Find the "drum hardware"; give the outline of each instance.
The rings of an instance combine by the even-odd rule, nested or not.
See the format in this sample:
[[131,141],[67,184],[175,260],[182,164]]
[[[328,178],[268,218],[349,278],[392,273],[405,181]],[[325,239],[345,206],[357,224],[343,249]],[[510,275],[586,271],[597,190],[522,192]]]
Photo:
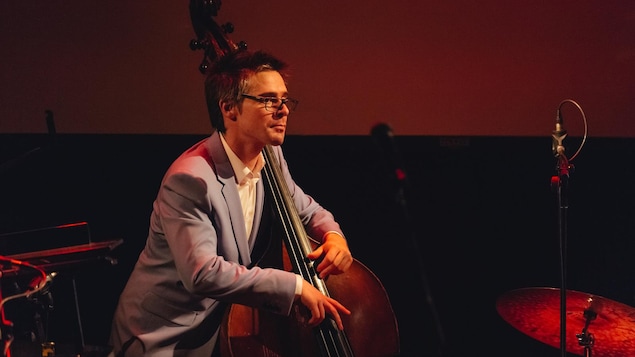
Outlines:
[[[85,266],[86,264],[98,261],[105,261],[111,265],[117,264],[117,260],[110,256],[110,252],[123,243],[122,239],[108,241],[97,242],[16,254],[4,257],[0,255],[0,281],[4,286],[12,288],[11,294],[5,297],[0,288],[0,312],[2,316],[0,328],[0,340],[2,344],[2,352],[0,356],[10,357],[13,343],[16,337],[16,332],[13,322],[5,318],[5,304],[10,301],[23,298],[37,307],[32,317],[35,331],[30,333],[30,342],[37,342],[37,347],[42,356],[55,356],[55,341],[49,341],[49,337],[44,325],[44,317],[54,306],[52,294],[50,290],[51,285],[59,272]],[[78,305],[76,307],[82,346],[84,350],[84,339]],[[77,295],[75,281],[73,277],[73,293],[77,305]]]
[[[574,354],[591,357],[592,351],[601,357],[628,357],[635,356],[635,308],[597,295],[567,289],[565,293],[566,317],[566,351]],[[560,305],[561,290],[556,288],[540,287],[536,288],[523,288],[510,291],[499,297],[496,304],[497,311],[504,320],[523,333],[539,341],[554,347],[559,348],[561,344],[560,331]]]

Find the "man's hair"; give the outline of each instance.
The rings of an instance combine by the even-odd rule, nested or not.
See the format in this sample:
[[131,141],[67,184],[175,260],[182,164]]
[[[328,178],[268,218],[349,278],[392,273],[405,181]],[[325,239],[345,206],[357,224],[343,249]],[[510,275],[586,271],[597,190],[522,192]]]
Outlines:
[[288,75],[284,72],[288,67],[286,63],[271,55],[263,51],[252,52],[245,50],[238,50],[229,53],[221,57],[209,68],[205,83],[205,94],[210,120],[213,127],[220,132],[225,132],[225,127],[222,114],[219,103],[221,101],[240,107],[244,99],[240,94],[249,92],[249,79],[255,74],[259,72],[272,70],[280,73],[284,78]]

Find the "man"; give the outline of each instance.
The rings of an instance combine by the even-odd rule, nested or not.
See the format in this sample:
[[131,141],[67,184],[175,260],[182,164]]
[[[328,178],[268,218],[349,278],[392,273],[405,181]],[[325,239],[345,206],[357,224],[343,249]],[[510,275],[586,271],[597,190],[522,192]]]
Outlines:
[[324,295],[309,283],[293,273],[280,269],[259,267],[255,264],[268,240],[282,238],[269,236],[271,220],[260,172],[265,164],[262,151],[266,145],[271,145],[299,215],[309,236],[320,241],[321,245],[307,256],[312,260],[319,260],[317,270],[321,278],[345,272],[354,261],[339,225],[331,214],[295,184],[289,172],[280,146],[284,140],[289,113],[298,103],[289,97],[285,81],[286,64],[267,53],[244,51],[228,53],[211,66],[206,82],[206,97],[212,126],[216,129],[212,135],[193,146],[176,159],[163,178],[152,212],[147,242],[121,295],[114,315],[111,338],[113,356],[210,356],[217,347],[220,324],[228,304],[236,303],[285,315],[290,314],[293,303],[301,303],[311,314],[307,324],[314,327],[330,316],[342,330],[341,314],[350,314],[349,310],[337,301]]

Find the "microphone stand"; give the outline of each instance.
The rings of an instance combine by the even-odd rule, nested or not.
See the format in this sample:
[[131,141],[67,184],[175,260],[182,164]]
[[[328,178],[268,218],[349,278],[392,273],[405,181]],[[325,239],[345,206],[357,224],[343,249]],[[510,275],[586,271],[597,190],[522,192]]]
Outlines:
[[445,353],[446,345],[445,337],[439,315],[432,294],[420,248],[418,243],[418,239],[409,210],[409,206],[407,198],[407,192],[410,188],[406,171],[403,167],[401,158],[393,141],[393,133],[391,128],[385,123],[381,123],[374,126],[371,131],[372,136],[378,146],[382,150],[386,160],[392,171],[391,176],[394,186],[395,184],[394,198],[400,209],[405,226],[408,228],[408,232],[413,251],[416,255],[416,261],[419,271],[419,276],[424,292],[426,302],[432,316],[438,344],[438,357],[444,357]]
[[[574,170],[574,166],[570,163],[580,152],[586,140],[587,134],[587,122],[586,117],[582,108],[578,103],[570,99],[566,99],[560,103],[557,110],[555,130],[552,133],[552,151],[556,159],[556,174],[551,178],[552,189],[557,193],[558,213],[558,233],[560,245],[561,273],[560,310],[560,322],[561,320],[560,339],[561,351],[562,357],[566,357],[566,326],[567,260],[566,252],[567,244],[567,222],[568,194],[569,174]],[[561,110],[562,106],[568,102],[576,106],[581,114],[584,125],[584,136],[579,147],[573,156],[569,159],[566,157],[563,142],[567,135],[567,131],[563,128]],[[592,336],[586,336],[586,327],[582,334],[577,335],[579,340],[579,344],[585,346],[585,356],[590,357],[591,352],[590,347],[593,343]],[[584,313],[587,318],[587,322],[596,317]]]
[[559,142],[555,150],[557,161],[556,169],[557,173],[551,180],[552,188],[556,191],[558,208],[558,233],[560,245],[561,275],[560,306],[560,319],[561,323],[560,336],[560,342],[562,357],[566,357],[566,295],[567,289],[566,285],[567,271],[567,259],[566,255],[567,239],[567,233],[568,185],[570,171],[573,167],[567,158],[564,153],[564,148],[562,145],[562,140],[566,135],[566,131],[559,139],[554,133],[554,138]]
[[431,313],[438,340],[438,357],[444,357],[446,345],[445,337],[438,312],[432,295],[430,285],[427,276],[426,271],[418,242],[418,238],[414,228],[408,206],[408,202],[405,195],[406,186],[405,179],[405,172],[397,172],[404,174],[403,179],[398,179],[400,185],[397,189],[395,196],[397,202],[402,210],[402,214],[406,225],[409,229],[410,240],[416,255],[420,278],[424,291],[426,302]]

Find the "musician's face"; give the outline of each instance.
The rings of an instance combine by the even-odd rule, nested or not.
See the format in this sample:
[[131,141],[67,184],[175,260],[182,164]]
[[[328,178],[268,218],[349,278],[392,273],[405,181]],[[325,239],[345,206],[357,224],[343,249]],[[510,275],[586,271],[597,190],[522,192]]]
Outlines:
[[[243,140],[251,142],[257,145],[279,145],[283,143],[285,135],[289,110],[286,105],[282,105],[280,109],[270,106],[269,110],[265,109],[265,104],[253,99],[244,98],[242,104],[242,110],[237,111],[235,123],[236,134]],[[248,91],[246,94],[253,96],[266,97],[286,98],[288,94],[286,85],[281,75],[275,71],[264,71],[257,73],[249,79]]]

